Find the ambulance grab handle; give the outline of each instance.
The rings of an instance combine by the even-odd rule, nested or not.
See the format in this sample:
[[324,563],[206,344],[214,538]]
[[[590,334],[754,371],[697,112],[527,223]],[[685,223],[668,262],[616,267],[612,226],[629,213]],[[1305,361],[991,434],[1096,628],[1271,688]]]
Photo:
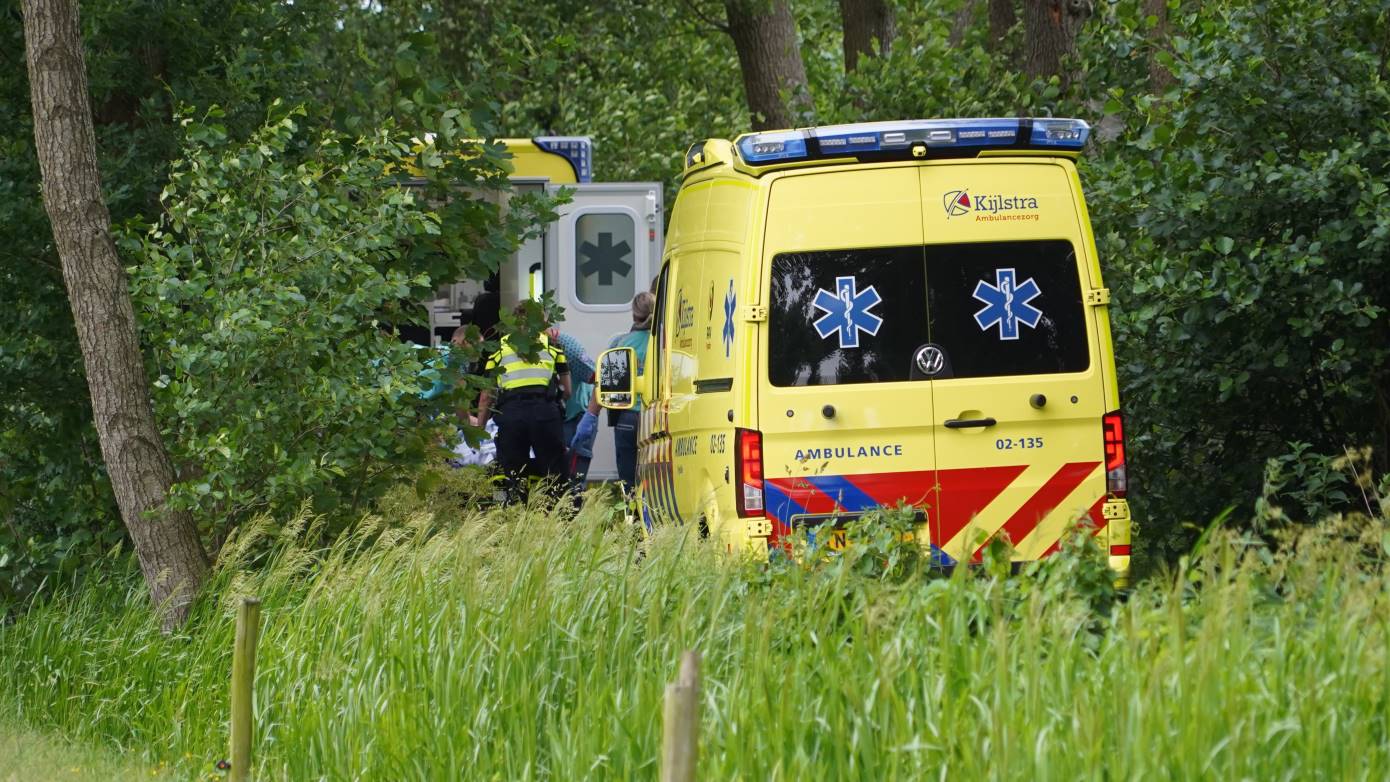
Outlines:
[[992,416],[980,419],[948,419],[943,424],[948,428],[956,429],[963,428],[988,427],[996,425],[997,421]]

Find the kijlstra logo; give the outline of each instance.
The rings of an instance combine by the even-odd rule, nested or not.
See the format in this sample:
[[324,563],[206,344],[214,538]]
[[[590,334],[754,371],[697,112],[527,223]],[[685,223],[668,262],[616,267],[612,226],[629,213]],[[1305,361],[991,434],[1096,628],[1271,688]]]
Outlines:
[[943,197],[943,206],[948,217],[960,216],[969,212],[971,208],[971,200],[967,191],[963,190],[958,190],[945,193]]
[[943,208],[948,218],[962,216],[972,212],[992,215],[1004,212],[1011,212],[1027,210],[1035,210],[1039,208],[1037,198],[1032,196],[992,194],[971,196],[966,189],[945,192],[943,196]]

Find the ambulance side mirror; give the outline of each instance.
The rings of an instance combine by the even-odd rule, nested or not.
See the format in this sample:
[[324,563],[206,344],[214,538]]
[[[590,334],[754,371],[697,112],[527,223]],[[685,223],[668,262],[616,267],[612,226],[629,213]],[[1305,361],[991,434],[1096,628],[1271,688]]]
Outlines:
[[614,410],[626,410],[634,407],[636,366],[634,349],[630,347],[623,347],[604,351],[599,357],[598,400],[602,407]]

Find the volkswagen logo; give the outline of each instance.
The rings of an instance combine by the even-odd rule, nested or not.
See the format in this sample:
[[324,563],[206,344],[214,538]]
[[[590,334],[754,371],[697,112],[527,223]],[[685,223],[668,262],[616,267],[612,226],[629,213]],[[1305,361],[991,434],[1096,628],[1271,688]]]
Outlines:
[[916,366],[921,373],[927,376],[933,376],[941,372],[945,365],[945,358],[942,350],[934,345],[920,347],[914,358]]

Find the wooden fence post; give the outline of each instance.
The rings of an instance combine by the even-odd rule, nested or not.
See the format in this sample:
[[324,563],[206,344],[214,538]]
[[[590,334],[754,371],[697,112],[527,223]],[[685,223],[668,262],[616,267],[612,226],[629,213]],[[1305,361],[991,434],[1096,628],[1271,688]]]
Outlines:
[[231,685],[230,764],[228,782],[248,782],[250,778],[253,723],[252,706],[256,648],[259,632],[260,599],[252,597],[242,598],[237,610]]
[[682,654],[677,682],[669,683],[665,690],[661,782],[693,782],[696,778],[698,755],[698,743],[700,691],[700,654],[695,651],[687,651]]

